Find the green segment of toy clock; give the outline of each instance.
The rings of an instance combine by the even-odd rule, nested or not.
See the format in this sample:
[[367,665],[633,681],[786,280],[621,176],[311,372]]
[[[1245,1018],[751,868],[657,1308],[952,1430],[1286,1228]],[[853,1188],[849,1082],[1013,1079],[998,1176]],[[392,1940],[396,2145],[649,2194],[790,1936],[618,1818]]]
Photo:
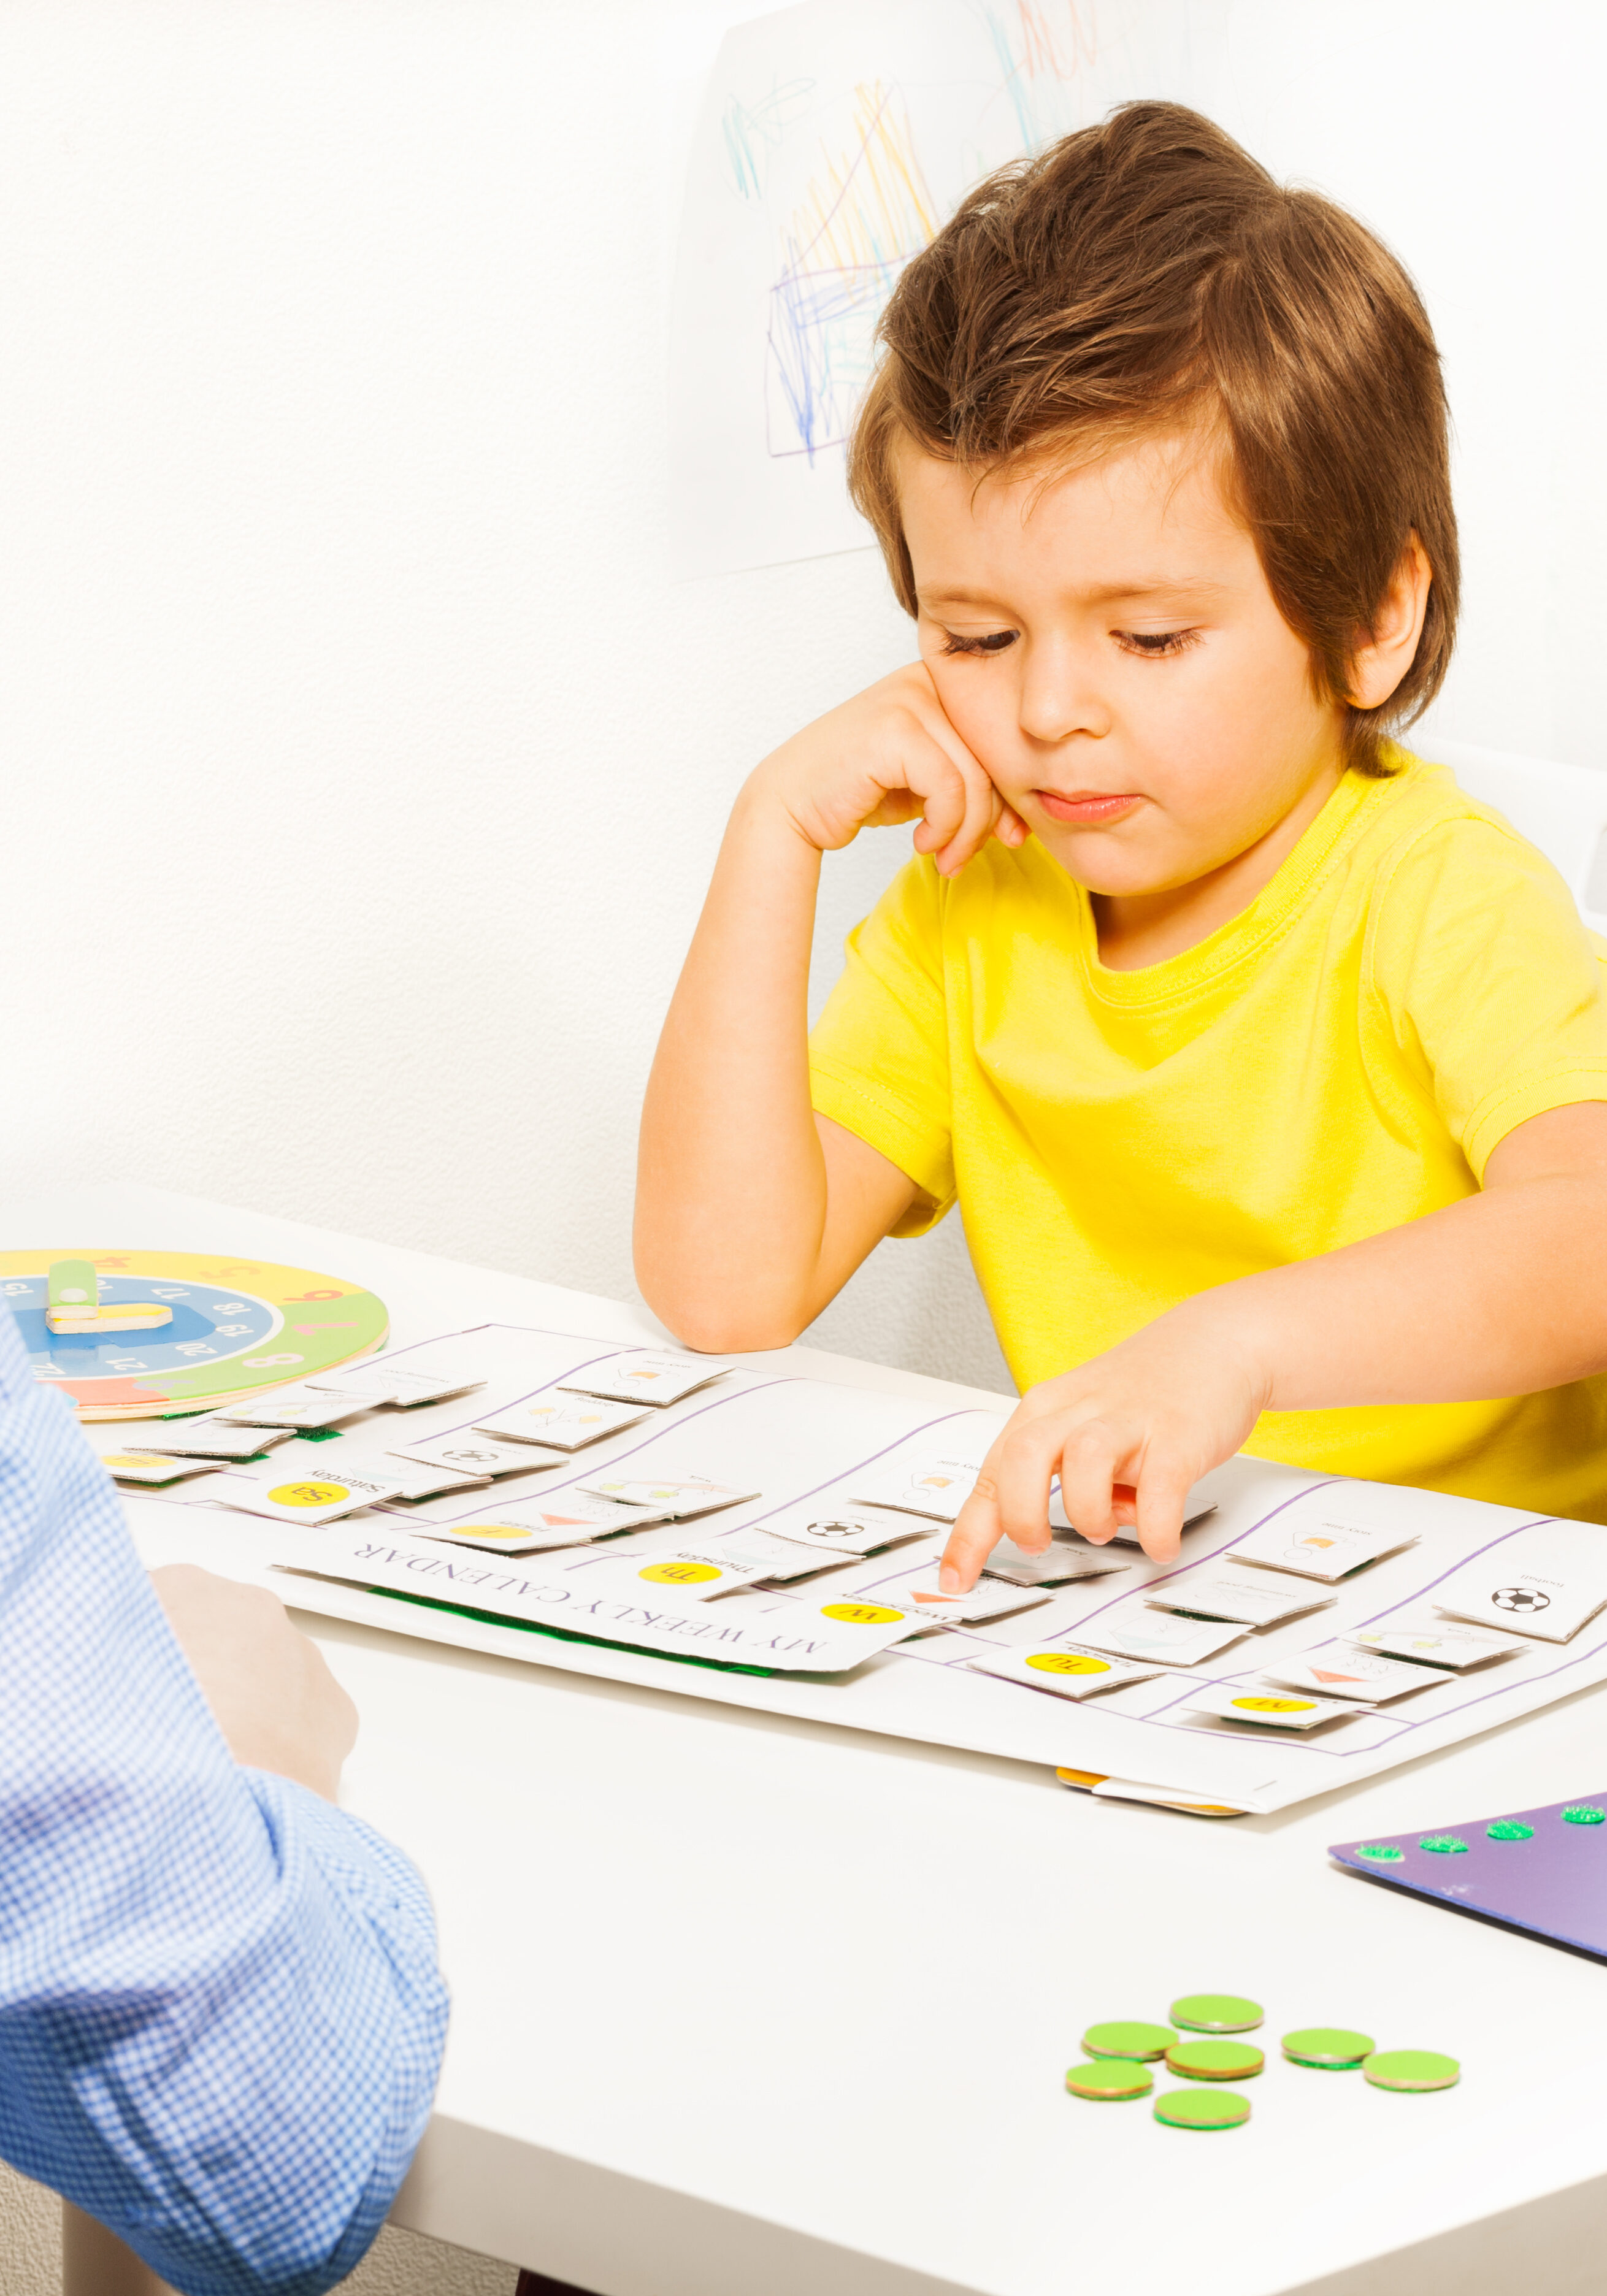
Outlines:
[[1153,2111],[1154,2118],[1167,2126],[1203,2130],[1216,2130],[1241,2126],[1250,2119],[1251,2107],[1248,2100],[1229,2089],[1191,2089],[1166,2092],[1158,2096]]
[[1152,2077],[1146,2065],[1126,2059],[1105,2058],[1080,2062],[1069,2068],[1065,2077],[1065,2087],[1074,2095],[1096,2101],[1117,2101],[1138,2098],[1150,2093],[1153,2086]]
[[1169,2013],[1172,2023],[1189,2030],[1210,2033],[1232,2033],[1252,2029],[1263,2023],[1264,2012],[1260,2005],[1246,1997],[1211,1994],[1182,1997],[1172,2004]]
[[1459,2080],[1460,2066],[1455,2059],[1437,2053],[1416,2050],[1393,2050],[1370,2054],[1361,2065],[1365,2079],[1374,2087],[1401,2093],[1423,2093],[1448,2088]]
[[1083,2035],[1080,2046],[1091,2057],[1149,2062],[1162,2058],[1179,2036],[1169,2026],[1139,2021],[1119,2021],[1095,2024]]
[[1353,2070],[1375,2052],[1376,2045],[1372,2037],[1349,2029],[1300,2029],[1283,2037],[1282,2048],[1288,2062],[1313,2069]]
[[1254,2077],[1262,2071],[1265,2062],[1263,2052],[1252,2045],[1237,2039],[1203,2039],[1181,2041],[1166,2052],[1166,2067],[1179,2077],[1205,2081],[1234,2080]]

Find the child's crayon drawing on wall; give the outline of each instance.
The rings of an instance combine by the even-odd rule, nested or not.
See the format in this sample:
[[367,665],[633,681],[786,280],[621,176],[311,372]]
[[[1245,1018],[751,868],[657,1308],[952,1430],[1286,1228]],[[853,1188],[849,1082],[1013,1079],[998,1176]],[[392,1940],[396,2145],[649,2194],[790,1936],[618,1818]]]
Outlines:
[[805,0],[727,34],[706,93],[689,172],[678,264],[671,389],[677,554],[685,573],[708,572],[868,546],[869,535],[846,497],[843,452],[854,409],[871,369],[878,316],[902,268],[929,241],[967,187],[993,168],[1140,94],[1209,101],[1208,77],[1226,48],[1225,0]]

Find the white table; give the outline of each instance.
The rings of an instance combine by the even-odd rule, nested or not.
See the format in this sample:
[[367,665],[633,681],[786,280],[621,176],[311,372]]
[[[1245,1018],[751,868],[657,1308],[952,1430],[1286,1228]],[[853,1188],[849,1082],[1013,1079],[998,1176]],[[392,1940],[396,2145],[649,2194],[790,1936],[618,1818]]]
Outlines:
[[[1485,2296],[1595,2288],[1607,2214],[1607,1974],[1596,1964],[1372,1887],[1327,1864],[1327,1841],[1453,1821],[1607,1787],[1607,1694],[1590,1691],[1522,1723],[1283,1816],[1214,1823],[1068,1792],[1046,1771],[587,1678],[303,1614],[364,1716],[344,1798],[414,1855],[432,1889],[455,2009],[435,2116],[394,2214],[400,2223],[611,2296],[901,2296],[958,2288],[998,2296],[1060,2296],[1112,2274],[1132,2291],[1255,2296],[1320,2284],[1324,2296]],[[398,1342],[491,1318],[582,1330],[626,1343],[663,1336],[640,1309],[145,1188],[79,1189],[7,1210],[6,1243],[237,1250],[367,1282],[389,1302]],[[1159,2016],[1179,1990],[1246,1990],[1267,2004],[1268,2061],[1248,2128],[1209,2138],[1158,2128],[1146,2107],[1078,2103],[1060,2086],[1084,2025],[1103,2015]],[[1276,2034],[1314,2021],[1360,2025],[1386,2045],[1443,2047],[1464,2062],[1457,2091],[1411,2100],[1277,2062]],[[147,1560],[219,1560],[201,1512],[141,1502],[131,1510]],[[976,1391],[797,1349],[809,1375],[973,1403]]]

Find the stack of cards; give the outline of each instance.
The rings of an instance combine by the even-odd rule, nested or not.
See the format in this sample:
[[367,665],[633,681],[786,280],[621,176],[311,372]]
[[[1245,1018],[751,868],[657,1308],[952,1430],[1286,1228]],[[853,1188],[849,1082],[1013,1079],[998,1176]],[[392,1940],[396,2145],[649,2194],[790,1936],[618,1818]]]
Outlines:
[[1302,1690],[1324,1697],[1379,1705],[1450,1680],[1451,1676],[1430,1667],[1411,1664],[1374,1653],[1331,1644],[1268,1664],[1263,1669],[1263,1680],[1278,1687]]
[[1235,1623],[1223,1623],[1144,1610],[1133,1614],[1106,1618],[1078,1627],[1079,1640],[1095,1649],[1141,1662],[1152,1660],[1168,1666],[1189,1667],[1204,1662],[1242,1636],[1245,1628]]
[[361,1395],[343,1395],[318,1390],[303,1381],[243,1402],[219,1407],[211,1416],[220,1421],[256,1427],[276,1427],[294,1431],[330,1428],[374,1407],[377,1398]]
[[253,1458],[289,1438],[291,1429],[241,1426],[209,1416],[163,1427],[158,1435],[143,1438],[141,1450],[159,1455],[218,1462],[234,1462]]
[[931,1533],[929,1524],[907,1514],[857,1505],[840,1512],[813,1513],[804,1508],[774,1515],[761,1527],[778,1539],[813,1550],[817,1554],[858,1559]]
[[179,1458],[143,1452],[112,1452],[100,1455],[103,1464],[118,1480],[143,1487],[161,1487],[190,1476],[214,1472],[218,1463],[211,1457]]
[[507,1474],[553,1468],[567,1464],[563,1454],[555,1450],[545,1453],[524,1443],[504,1443],[473,1433],[449,1435],[389,1447],[388,1456],[421,1467],[457,1473],[461,1481],[488,1480]]
[[574,1397],[543,1395],[515,1406],[492,1418],[477,1423],[475,1431],[496,1439],[545,1446],[569,1454],[648,1419],[652,1414],[648,1406]]
[[216,1495],[220,1503],[236,1510],[310,1527],[330,1522],[395,1495],[394,1480],[348,1473],[288,1475],[281,1468],[278,1480],[271,1465],[250,1474],[231,1474],[221,1481]]
[[1236,1622],[1246,1627],[1265,1628],[1337,1603],[1338,1597],[1309,1588],[1272,1581],[1258,1586],[1248,1574],[1218,1572],[1159,1582],[1145,1591],[1143,1599],[1147,1606],[1201,1618]]
[[614,1357],[587,1371],[572,1374],[558,1383],[560,1391],[661,1407],[669,1406],[726,1374],[734,1366],[710,1358],[667,1351],[633,1350]]
[[1047,1587],[1021,1587],[981,1578],[969,1593],[944,1593],[938,1586],[935,1575],[904,1585],[888,1597],[907,1604],[914,1614],[929,1620],[935,1627],[946,1625],[972,1626],[1008,1616],[1048,1602],[1053,1590]]
[[752,1585],[769,1575],[767,1561],[731,1555],[718,1550],[689,1546],[643,1555],[639,1553],[586,1565],[585,1584],[588,1592],[600,1585],[628,1584],[633,1591],[659,1597],[672,1595],[700,1602]]
[[1008,1539],[1000,1539],[982,1566],[983,1575],[1017,1587],[1051,1589],[1078,1580],[1120,1573],[1131,1567],[1126,1561],[1111,1554],[1106,1549],[1056,1539],[1043,1553],[1029,1553]]
[[1578,1560],[1577,1542],[1569,1541],[1575,1553],[1568,1557],[1555,1541],[1524,1534],[1503,1543],[1493,1554],[1462,1570],[1434,1597],[1437,1606],[1450,1616],[1553,1644],[1566,1642],[1607,1604],[1607,1561]]
[[1266,1689],[1205,1686],[1190,1696],[1185,1710],[1192,1714],[1253,1726],[1302,1732],[1342,1718],[1354,1718],[1359,1709],[1344,1702]]
[[906,1512],[937,1521],[953,1523],[981,1471],[980,1461],[959,1456],[927,1456],[903,1465],[873,1470],[854,1486],[849,1503]]
[[639,1530],[664,1519],[648,1511],[570,1490],[545,1505],[523,1502],[496,1513],[449,1524],[417,1526],[418,1535],[496,1553],[517,1554],[582,1545],[624,1531]]
[[1331,1521],[1306,1529],[1275,1521],[1264,1524],[1227,1552],[1231,1562],[1287,1572],[1332,1584],[1373,1562],[1417,1544],[1416,1534]]
[[484,1377],[442,1374],[417,1365],[403,1365],[382,1357],[368,1359],[356,1366],[308,1378],[303,1384],[318,1391],[361,1398],[365,1408],[387,1404],[409,1407],[447,1399],[468,1393],[486,1384]]
[[402,1503],[412,1504],[452,1492],[491,1488],[493,1479],[458,1469],[422,1464],[393,1453],[359,1453],[355,1446],[352,1452],[341,1452],[340,1463],[342,1471],[394,1483],[391,1497]]
[[1527,1647],[1523,1637],[1487,1633],[1455,1625],[1443,1618],[1410,1614],[1354,1632],[1348,1639],[1363,1648],[1432,1667],[1459,1672],[1508,1656]]
[[593,1495],[638,1508],[652,1509],[655,1520],[685,1521],[761,1496],[759,1491],[718,1483],[701,1476],[653,1478],[602,1475],[578,1487]]
[[1160,1668],[1117,1661],[1102,1653],[1069,1645],[1056,1645],[1039,1650],[999,1652],[969,1660],[969,1669],[1034,1689],[1078,1701],[1101,1693],[1154,1679]]

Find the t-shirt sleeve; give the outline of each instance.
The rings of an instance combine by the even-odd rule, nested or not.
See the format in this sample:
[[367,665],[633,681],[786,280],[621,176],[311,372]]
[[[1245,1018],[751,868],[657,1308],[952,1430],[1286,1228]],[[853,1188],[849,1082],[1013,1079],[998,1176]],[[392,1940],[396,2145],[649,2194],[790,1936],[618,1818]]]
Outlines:
[[1516,1126],[1551,1108],[1607,1097],[1607,976],[1563,880],[1546,858],[1497,820],[1466,816],[1427,829],[1399,855],[1379,892],[1371,955],[1371,980],[1387,1026],[1406,1058],[1422,1062],[1444,1118],[1479,1179],[1493,1150]]
[[815,1109],[863,1139],[911,1178],[921,1195],[891,1233],[914,1235],[935,1225],[954,1201],[949,1060],[942,949],[944,882],[929,859],[916,857],[899,873],[872,912],[847,939],[845,968],[810,1036],[811,1095]]

